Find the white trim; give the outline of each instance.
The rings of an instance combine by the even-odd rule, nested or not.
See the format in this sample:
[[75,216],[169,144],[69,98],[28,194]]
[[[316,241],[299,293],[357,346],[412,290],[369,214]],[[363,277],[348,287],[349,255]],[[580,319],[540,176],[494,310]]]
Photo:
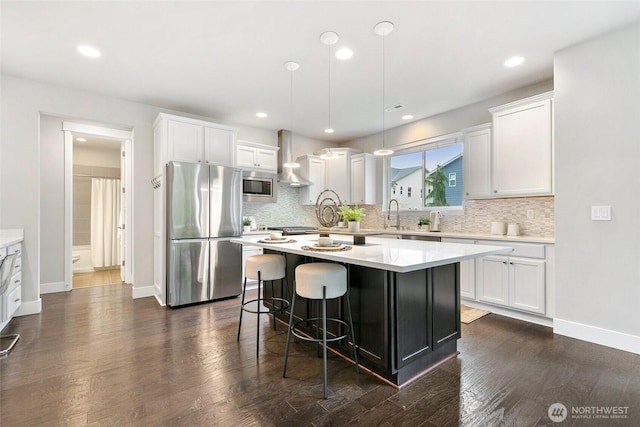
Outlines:
[[94,135],[121,140],[132,138],[132,131],[115,129],[110,127],[89,125],[73,122],[64,121],[62,125],[62,130],[64,131]]
[[58,282],[42,283],[40,287],[40,294],[46,294],[71,291],[71,290],[66,288],[66,284],[63,280],[62,282]]
[[551,91],[543,93],[502,105],[490,108],[487,110],[492,114],[506,110],[523,106],[527,106],[531,103],[540,101],[553,100],[554,91]]
[[[64,267],[64,291],[70,291],[72,288],[72,266],[73,250],[72,246],[73,234],[73,209],[72,205],[73,197],[73,136],[70,131],[64,130],[64,204],[65,208],[64,227],[64,243],[65,253],[64,258],[65,262]],[[44,291],[41,288],[41,293]]]
[[20,306],[17,310],[13,315],[13,317],[37,314],[41,313],[42,309],[42,301],[40,297],[35,301],[23,301]]
[[65,272],[64,281],[66,290],[72,290],[72,243],[73,209],[72,205],[73,185],[73,133],[80,133],[110,138],[121,141],[121,148],[126,151],[125,163],[130,169],[124,173],[125,181],[121,181],[123,186],[127,190],[124,203],[127,203],[125,223],[127,228],[124,236],[130,242],[129,249],[123,256],[125,263],[125,278],[127,283],[133,283],[134,279],[133,266],[133,237],[134,233],[133,214],[133,130],[129,131],[100,126],[64,121],[62,127],[65,137],[65,218],[64,222],[65,258]]
[[461,297],[461,303],[469,307],[476,308],[488,311],[492,313],[540,325],[548,327],[553,327],[553,319],[519,311],[484,303],[472,300],[467,300]]
[[640,336],[631,335],[626,333],[610,330],[556,318],[553,323],[554,333],[610,347],[640,355]]
[[150,297],[156,297],[156,291],[155,286],[151,285],[152,286],[136,287],[132,287],[132,298],[134,299]]

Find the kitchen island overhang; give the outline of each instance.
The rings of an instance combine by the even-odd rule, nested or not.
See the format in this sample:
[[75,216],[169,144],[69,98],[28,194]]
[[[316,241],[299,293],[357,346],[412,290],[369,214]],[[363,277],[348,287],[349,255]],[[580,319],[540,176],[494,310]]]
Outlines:
[[[317,236],[294,236],[294,243],[266,243],[258,238],[232,239],[237,243],[262,247],[267,252],[285,253],[287,260],[287,288],[292,296],[296,266],[307,262],[330,261],[347,265],[356,340],[360,364],[391,384],[400,388],[448,359],[457,355],[457,340],[460,336],[460,311],[459,262],[488,255],[510,253],[511,247],[490,246],[378,238],[368,238],[366,245],[355,245],[345,251],[310,251],[301,247],[316,244]],[[352,343],[344,341],[330,346],[348,359],[353,354]],[[311,303],[296,305],[295,318],[300,319],[307,317],[314,308]],[[336,317],[342,316],[345,308],[340,300],[332,300],[328,310]],[[281,320],[288,321],[289,311],[281,315]],[[339,335],[341,331],[328,329],[328,334]]]

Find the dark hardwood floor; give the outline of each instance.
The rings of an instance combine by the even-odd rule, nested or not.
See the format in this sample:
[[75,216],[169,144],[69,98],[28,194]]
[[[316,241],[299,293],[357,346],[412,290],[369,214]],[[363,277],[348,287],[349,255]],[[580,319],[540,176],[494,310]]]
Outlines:
[[[88,425],[327,426],[331,425],[434,426],[640,425],[640,356],[556,335],[544,327],[491,314],[462,327],[463,336],[459,343],[460,355],[399,391],[367,373],[356,374],[352,365],[333,354],[329,362],[329,400],[322,400],[322,364],[311,344],[298,343],[292,346],[287,379],[281,378],[286,326],[279,324],[275,333],[265,315],[261,324],[261,355],[255,358],[255,317],[246,313],[240,343],[236,343],[239,298],[175,310],[159,307],[154,298],[131,300],[131,287],[119,284],[44,295],[42,314],[15,318],[2,333],[18,332],[22,337],[10,355],[0,361],[0,426],[65,426]],[[546,415],[550,404],[561,402],[571,411],[572,407],[628,407],[627,419],[578,419],[570,417],[557,425]]]

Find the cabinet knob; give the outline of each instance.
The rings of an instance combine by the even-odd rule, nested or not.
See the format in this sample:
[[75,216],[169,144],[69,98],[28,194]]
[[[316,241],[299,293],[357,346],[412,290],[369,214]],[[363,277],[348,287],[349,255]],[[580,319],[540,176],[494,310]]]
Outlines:
[[497,193],[499,191],[495,190],[494,189],[494,193]]
[[468,196],[469,194],[467,191],[466,195]]

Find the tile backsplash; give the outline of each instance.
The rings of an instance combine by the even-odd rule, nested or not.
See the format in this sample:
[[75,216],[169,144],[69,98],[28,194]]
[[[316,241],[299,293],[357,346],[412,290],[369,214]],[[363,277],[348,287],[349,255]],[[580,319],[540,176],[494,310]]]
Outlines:
[[[442,216],[441,231],[450,232],[485,233],[489,234],[492,220],[519,224],[521,235],[541,237],[554,237],[554,196],[545,197],[529,197],[465,201],[464,211],[446,212]],[[299,204],[298,188],[279,186],[278,203],[243,203],[243,214],[256,217],[257,224],[269,226],[318,226],[315,210],[315,206],[304,206]],[[379,205],[365,205],[366,213],[360,227],[380,229],[387,223],[386,216]],[[415,228],[421,216],[428,216],[427,212],[415,213],[401,212],[401,226]],[[527,211],[533,212],[533,218],[527,218]],[[395,224],[394,213],[390,222]]]

